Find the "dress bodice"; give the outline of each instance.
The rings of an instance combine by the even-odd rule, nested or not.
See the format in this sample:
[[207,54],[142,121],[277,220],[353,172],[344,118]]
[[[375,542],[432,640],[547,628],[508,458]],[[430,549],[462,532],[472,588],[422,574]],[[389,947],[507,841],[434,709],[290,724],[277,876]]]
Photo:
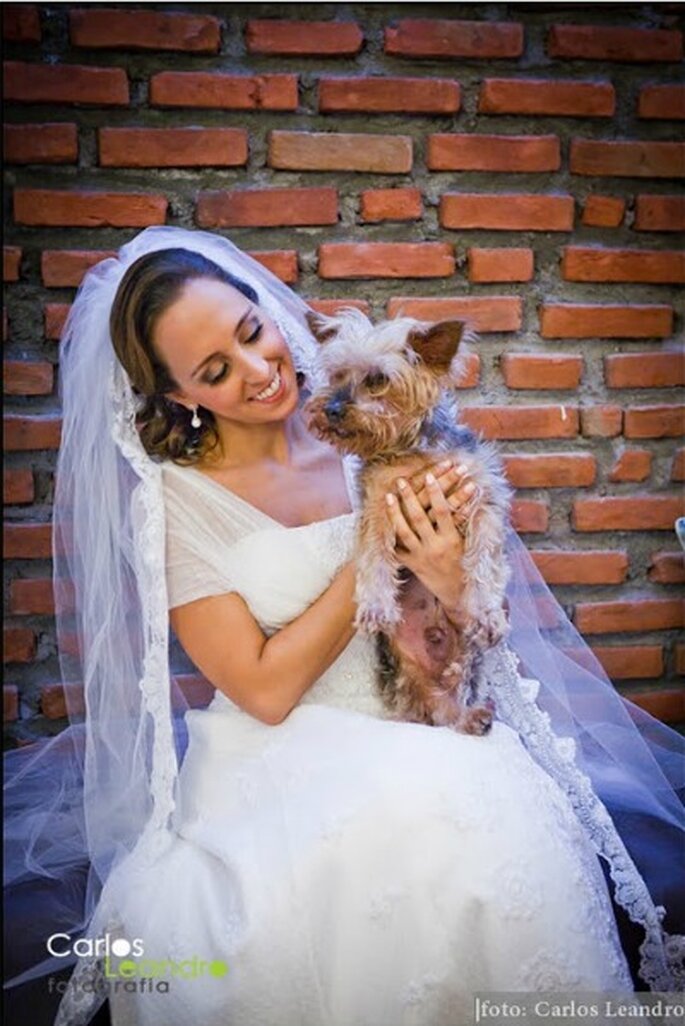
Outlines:
[[[286,527],[197,470],[170,465],[163,470],[167,516],[167,581],[170,607],[210,595],[234,591],[241,596],[264,632],[269,636],[302,614],[332,582],[336,574],[353,555],[358,512],[351,513],[297,527]],[[329,668],[304,694],[299,702],[340,706],[380,717],[389,716],[376,690],[374,644],[358,634]],[[211,704],[212,710],[239,708],[218,690]],[[345,469],[351,501],[356,505],[351,465],[347,462]]]

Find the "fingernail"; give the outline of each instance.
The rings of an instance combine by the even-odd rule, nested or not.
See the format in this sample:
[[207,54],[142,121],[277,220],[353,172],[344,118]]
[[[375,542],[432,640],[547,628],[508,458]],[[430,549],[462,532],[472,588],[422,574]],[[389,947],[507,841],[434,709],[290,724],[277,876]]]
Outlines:
[[394,501],[394,496],[390,493],[386,493],[386,502],[388,506],[392,506],[395,500]]
[[464,493],[469,494],[470,494],[475,490],[475,486],[472,482],[468,482],[464,487]]
[[452,460],[446,459],[438,464],[438,468],[441,470],[445,470],[449,468],[452,464]]
[[466,472],[466,465],[462,464],[460,464],[460,465],[456,467],[456,473],[461,476],[462,475]]
[[398,481],[398,486],[400,490],[404,490],[408,487],[407,482],[405,479],[401,478]]
[[435,476],[431,473],[429,472],[426,476],[426,483],[429,485],[434,485],[436,482]]

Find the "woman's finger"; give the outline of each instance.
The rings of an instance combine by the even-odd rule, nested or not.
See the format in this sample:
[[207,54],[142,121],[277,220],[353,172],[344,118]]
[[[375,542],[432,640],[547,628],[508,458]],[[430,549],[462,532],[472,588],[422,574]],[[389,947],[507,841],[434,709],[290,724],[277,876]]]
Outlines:
[[423,541],[429,541],[434,534],[434,529],[423,507],[406,479],[400,478],[397,483],[403,510],[408,524],[414,533]]
[[459,531],[463,534],[463,528],[467,521],[472,501],[476,488],[475,484],[471,481],[466,481],[459,489],[446,499],[448,505],[451,511],[453,522]]
[[[411,479],[411,483],[419,501],[425,510],[430,510],[430,499],[426,483],[427,473],[432,473],[438,482],[444,495],[450,495],[462,479],[467,467],[463,465],[455,466],[454,461],[445,461],[425,471]],[[413,484],[414,480],[420,477],[421,481],[420,487]]]
[[386,500],[389,517],[394,530],[396,542],[409,552],[413,551],[419,542],[419,540],[414,532],[406,521],[398,500],[392,493],[386,493]]
[[452,510],[445,495],[444,495],[440,485],[430,472],[426,478],[426,484],[431,504],[431,510],[434,514],[436,527],[439,534],[448,537],[453,537],[456,533],[456,531],[452,516]]

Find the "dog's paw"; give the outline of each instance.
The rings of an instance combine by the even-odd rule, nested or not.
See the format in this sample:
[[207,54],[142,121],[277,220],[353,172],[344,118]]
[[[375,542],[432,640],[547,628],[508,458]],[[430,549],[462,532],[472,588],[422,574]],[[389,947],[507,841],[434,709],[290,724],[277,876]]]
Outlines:
[[463,681],[465,676],[464,667],[461,663],[455,660],[446,667],[442,672],[440,676],[440,685],[446,689],[451,691],[459,687]]
[[468,709],[464,719],[463,729],[465,733],[477,736],[482,736],[486,734],[491,730],[493,719],[494,706],[491,702],[487,702],[482,706],[472,707]]
[[489,609],[481,612],[477,622],[469,633],[471,641],[480,649],[486,649],[494,647],[504,638],[508,629],[508,623],[506,615],[503,609]]
[[401,621],[401,608],[394,609],[389,607],[369,606],[371,607],[358,607],[354,623],[355,628],[362,633],[368,635],[373,635],[382,632],[392,636],[396,627]]

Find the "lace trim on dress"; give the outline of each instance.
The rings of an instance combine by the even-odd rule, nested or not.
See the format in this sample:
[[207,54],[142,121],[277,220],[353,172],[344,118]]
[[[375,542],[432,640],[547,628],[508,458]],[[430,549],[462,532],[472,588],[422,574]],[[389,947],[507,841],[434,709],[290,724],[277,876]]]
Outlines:
[[[113,363],[110,384],[110,397],[113,408],[112,435],[118,448],[141,480],[132,493],[132,529],[137,533],[137,543],[134,547],[136,562],[136,578],[141,584],[144,648],[143,672],[139,685],[144,705],[153,723],[152,763],[150,770],[150,791],[153,803],[152,812],[138,843],[138,849],[147,864],[153,862],[168,843],[168,823],[175,806],[174,785],[178,771],[172,725],[170,680],[168,658],[168,618],[165,579],[165,528],[164,505],[160,498],[162,486],[161,467],[147,457],[135,428],[136,402],[126,375],[117,363]],[[78,959],[57,1013],[54,1026],[85,1026],[101,1006],[107,994],[103,963],[99,958],[82,956]],[[93,918],[88,935],[94,937],[98,932],[98,924],[103,918],[101,907]],[[110,919],[104,932],[115,935],[117,925]]]
[[484,678],[496,699],[498,716],[518,733],[537,762],[559,785],[567,796],[595,851],[606,860],[615,889],[615,900],[626,910],[632,921],[644,927],[645,938],[640,947],[640,976],[653,992],[680,992],[685,985],[685,936],[666,934],[661,925],[667,910],[662,906],[655,906],[644,881],[622,841],[606,808],[594,791],[590,780],[575,764],[576,746],[573,738],[557,737],[552,730],[549,715],[535,704],[540,682],[521,677],[516,655],[504,641],[486,654],[484,662]]

